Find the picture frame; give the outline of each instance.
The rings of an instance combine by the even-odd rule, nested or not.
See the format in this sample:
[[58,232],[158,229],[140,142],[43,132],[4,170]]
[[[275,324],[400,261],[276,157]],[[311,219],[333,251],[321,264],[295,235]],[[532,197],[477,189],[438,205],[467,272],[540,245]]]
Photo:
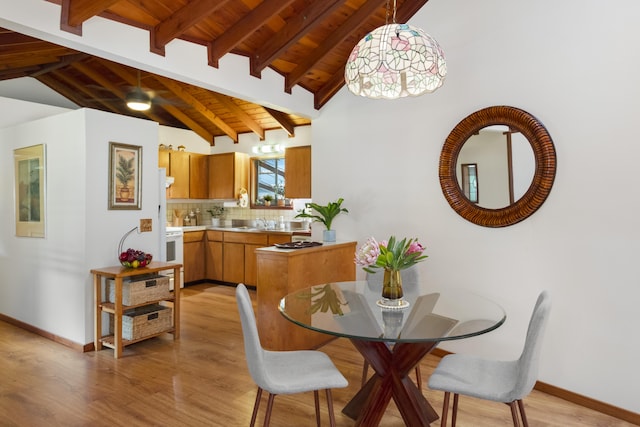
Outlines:
[[14,150],[15,184],[15,204],[16,236],[22,237],[45,238],[46,199],[45,195],[46,185],[46,151],[44,143]]
[[141,205],[142,163],[142,147],[138,146],[114,142],[110,142],[109,147],[109,202],[108,209],[113,210],[141,210]]

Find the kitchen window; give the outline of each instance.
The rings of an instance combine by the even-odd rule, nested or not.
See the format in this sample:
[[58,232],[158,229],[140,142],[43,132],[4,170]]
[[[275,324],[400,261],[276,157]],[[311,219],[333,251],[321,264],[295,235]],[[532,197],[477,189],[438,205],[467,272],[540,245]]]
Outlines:
[[251,205],[258,208],[271,207],[287,208],[285,201],[285,159],[283,155],[276,157],[257,157],[251,159],[251,175],[252,179],[251,186]]

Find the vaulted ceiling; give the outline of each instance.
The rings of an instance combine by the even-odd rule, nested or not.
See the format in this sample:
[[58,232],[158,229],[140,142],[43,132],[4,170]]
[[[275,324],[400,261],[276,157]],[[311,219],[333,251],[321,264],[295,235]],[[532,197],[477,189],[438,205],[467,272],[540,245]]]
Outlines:
[[[81,36],[83,24],[92,17],[98,16],[147,30],[150,35],[149,50],[163,56],[165,46],[176,38],[206,46],[208,65],[218,67],[220,59],[230,53],[249,57],[247,73],[258,78],[267,66],[284,76],[283,91],[289,93],[296,84],[314,94],[314,107],[319,110],[344,84],[344,66],[353,47],[369,31],[388,21],[388,0],[46,0],[60,5],[60,28]],[[151,119],[163,125],[191,129],[213,145],[215,137],[225,135],[237,142],[239,134],[253,132],[263,139],[265,131],[280,128],[293,135],[297,126],[310,124],[310,119],[270,109],[266,107],[136,69],[8,30],[0,29],[0,80],[24,77],[33,77],[80,106]],[[124,98],[134,87],[141,87],[152,95],[153,108],[145,113],[135,112],[125,107]],[[396,22],[405,22],[429,0],[396,0]]]

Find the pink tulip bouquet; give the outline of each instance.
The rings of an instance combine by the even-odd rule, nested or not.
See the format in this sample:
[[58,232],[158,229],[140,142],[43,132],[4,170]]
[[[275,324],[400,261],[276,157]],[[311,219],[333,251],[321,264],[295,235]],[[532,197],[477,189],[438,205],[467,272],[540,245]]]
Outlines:
[[375,273],[374,269],[379,268],[387,270],[400,270],[408,268],[427,258],[427,255],[423,255],[425,248],[419,243],[417,239],[409,239],[405,238],[399,241],[392,235],[388,241],[377,242],[372,236],[362,245],[357,249],[354,260],[355,264],[362,266],[364,270],[370,273]]

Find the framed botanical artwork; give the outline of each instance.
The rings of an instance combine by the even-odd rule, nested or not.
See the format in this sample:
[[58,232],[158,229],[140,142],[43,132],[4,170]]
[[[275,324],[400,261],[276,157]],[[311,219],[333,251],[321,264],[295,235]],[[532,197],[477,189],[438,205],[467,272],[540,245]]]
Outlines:
[[110,142],[109,149],[110,153],[109,162],[109,209],[137,210],[141,209],[141,187],[142,165],[142,147],[138,146],[123,144],[114,142]]
[[41,144],[14,150],[15,178],[15,202],[16,236],[41,238],[45,238],[45,206],[46,170],[45,145]]

